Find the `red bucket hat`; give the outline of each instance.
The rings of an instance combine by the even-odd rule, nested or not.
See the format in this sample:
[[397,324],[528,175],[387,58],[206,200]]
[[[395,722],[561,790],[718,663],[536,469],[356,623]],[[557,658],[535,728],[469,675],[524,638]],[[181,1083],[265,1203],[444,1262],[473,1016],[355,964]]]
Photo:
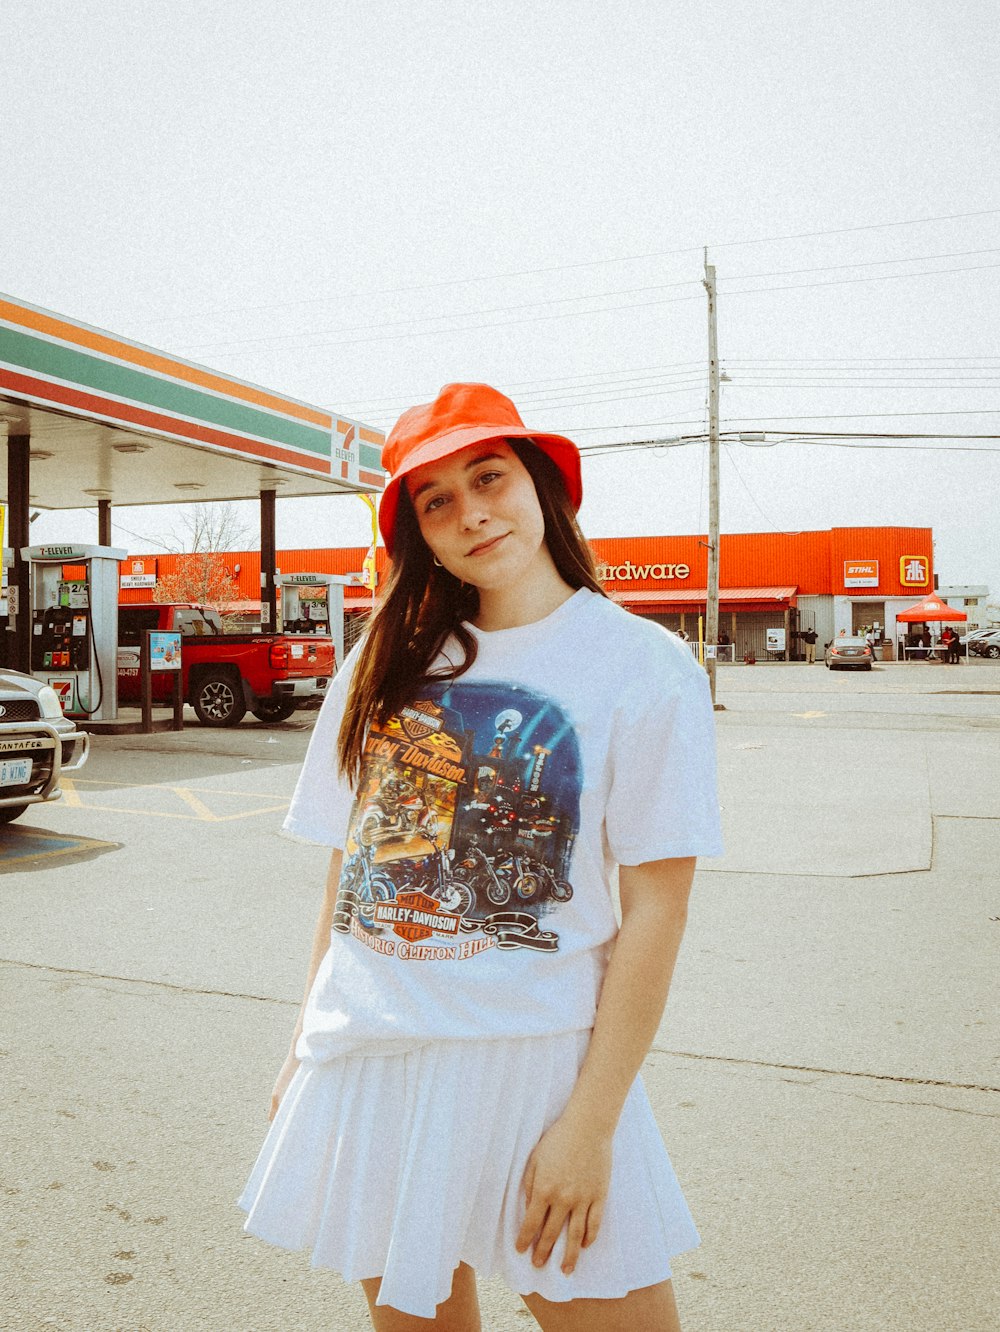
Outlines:
[[530,440],[554,462],[562,476],[571,502],[577,510],[583,500],[580,457],[576,444],[563,436],[539,433],[526,427],[512,401],[499,391],[485,384],[456,383],[444,386],[432,403],[415,406],[403,413],[390,433],[382,450],[382,464],[389,475],[379,506],[379,526],[389,555],[392,550],[400,487],[406,474],[424,464],[445,458],[473,444],[500,438]]

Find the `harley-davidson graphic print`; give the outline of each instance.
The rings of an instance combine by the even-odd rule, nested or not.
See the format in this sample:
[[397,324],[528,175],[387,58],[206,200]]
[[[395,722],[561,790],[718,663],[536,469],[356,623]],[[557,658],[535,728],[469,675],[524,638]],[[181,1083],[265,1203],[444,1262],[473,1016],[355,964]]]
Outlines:
[[551,699],[517,684],[460,680],[427,688],[418,700],[367,734],[357,795],[350,816],[333,928],[354,936],[376,952],[408,960],[468,959],[493,948],[552,952],[559,948],[559,907],[574,894],[567,875],[574,841],[579,830],[582,763],[576,732],[563,709]]

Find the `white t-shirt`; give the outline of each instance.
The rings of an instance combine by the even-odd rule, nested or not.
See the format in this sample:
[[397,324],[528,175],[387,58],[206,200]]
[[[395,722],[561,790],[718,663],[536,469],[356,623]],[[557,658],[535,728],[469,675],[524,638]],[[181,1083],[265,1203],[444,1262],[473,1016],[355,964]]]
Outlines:
[[[297,1055],[321,1061],[351,1052],[392,1054],[429,1040],[526,1036],[591,1028],[616,924],[610,887],[614,863],[632,865],[663,858],[721,855],[713,715],[707,678],[686,646],[653,622],[643,620],[583,588],[546,618],[523,627],[487,632],[469,626],[479,645],[475,663],[455,681],[431,683],[399,716],[369,730],[356,794],[337,771],[337,737],[354,655],[335,678],[322,707],[284,827],[291,834],[344,850],[343,867],[329,948],[310,991]],[[461,661],[461,648],[446,644],[445,656]]]

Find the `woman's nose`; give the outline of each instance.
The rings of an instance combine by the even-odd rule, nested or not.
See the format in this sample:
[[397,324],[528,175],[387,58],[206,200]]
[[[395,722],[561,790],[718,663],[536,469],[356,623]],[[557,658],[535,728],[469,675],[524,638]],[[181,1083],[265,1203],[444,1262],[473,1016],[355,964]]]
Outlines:
[[473,492],[461,497],[459,504],[459,517],[461,525],[466,529],[471,529],[482,525],[488,518],[486,507],[481,498]]

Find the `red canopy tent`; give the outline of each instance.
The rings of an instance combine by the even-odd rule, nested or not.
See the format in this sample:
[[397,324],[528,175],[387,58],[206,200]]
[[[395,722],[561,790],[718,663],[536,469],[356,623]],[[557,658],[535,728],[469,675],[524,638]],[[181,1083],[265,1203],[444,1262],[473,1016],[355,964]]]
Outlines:
[[931,593],[913,606],[896,614],[895,620],[909,623],[920,622],[943,621],[959,622],[968,620],[966,612],[951,608],[935,594]]

